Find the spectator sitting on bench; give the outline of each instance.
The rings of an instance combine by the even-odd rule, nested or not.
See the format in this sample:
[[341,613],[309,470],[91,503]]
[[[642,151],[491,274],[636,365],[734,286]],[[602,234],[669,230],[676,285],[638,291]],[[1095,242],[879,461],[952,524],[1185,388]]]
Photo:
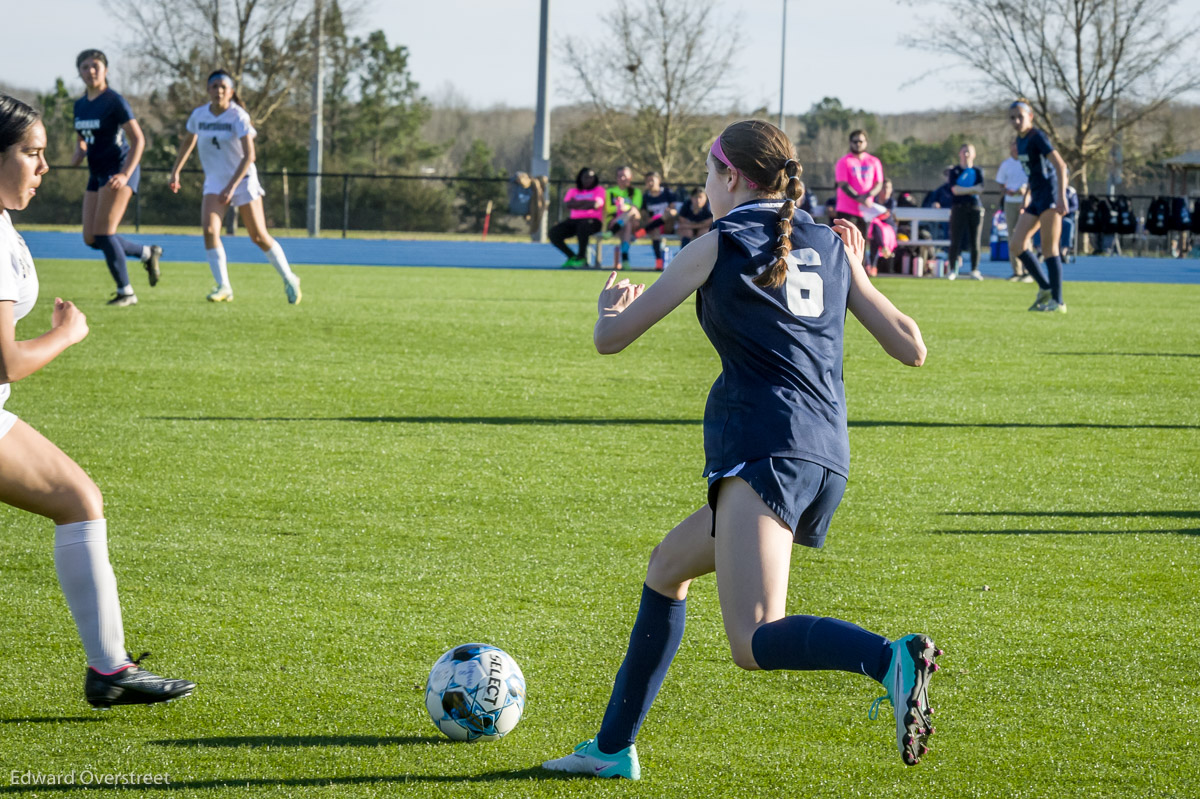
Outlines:
[[[596,173],[591,168],[585,167],[578,172],[575,187],[566,192],[563,199],[564,206],[569,209],[569,218],[558,223],[547,232],[550,242],[567,256],[563,268],[573,268],[586,266],[588,238],[601,230],[606,194],[603,186],[599,185]],[[578,255],[566,245],[566,239],[573,235],[577,237],[579,246]]]
[[703,235],[710,230],[713,219],[712,209],[708,206],[707,197],[704,188],[700,187],[693,190],[689,199],[682,203],[678,211],[678,218],[676,222],[676,231],[679,235],[681,248],[686,245],[693,239]]
[[642,189],[632,186],[632,168],[626,165],[617,168],[615,175],[616,185],[609,188],[606,195],[605,217],[609,220],[605,236],[618,235],[620,239],[621,265],[629,262],[629,248],[632,240],[645,234],[638,230],[641,220]]
[[663,235],[674,232],[677,213],[673,206],[676,201],[674,194],[662,185],[661,175],[657,171],[646,172],[641,207],[641,211],[645,233],[650,236],[655,258],[655,270],[662,271],[664,264],[662,242]]

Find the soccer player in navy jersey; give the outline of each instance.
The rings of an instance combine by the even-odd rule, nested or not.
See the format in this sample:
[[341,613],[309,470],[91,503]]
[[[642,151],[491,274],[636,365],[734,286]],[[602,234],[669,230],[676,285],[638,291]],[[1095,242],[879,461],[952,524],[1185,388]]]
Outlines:
[[731,124],[711,145],[706,190],[716,220],[713,230],[689,244],[649,288],[610,276],[600,296],[594,343],[601,354],[621,351],[695,292],[699,323],[720,356],[722,371],[711,389],[703,418],[708,502],[671,530],[651,554],[638,613],[598,734],[567,756],[544,763],[544,768],[603,777],[641,777],[634,742],[682,638],[688,589],[692,579],[715,571],[722,615],[734,662],[745,670],[844,670],[880,681],[886,693],[871,706],[872,719],[884,697],[894,706],[896,742],[905,764],[918,763],[932,729],[926,688],[940,653],[926,634],[907,635],[894,641],[837,618],[785,614],[792,545],[821,547],[847,482],[849,452],[842,371],[844,318],[849,309],[892,357],[908,365],[921,366],[927,353],[917,325],[872,286],[862,266],[864,241],[854,224],[839,219],[832,230],[795,209],[802,192],[794,146],[780,130],[760,120]]
[[145,144],[145,138],[129,105],[122,96],[107,86],[107,57],[100,50],[88,49],[77,56],[77,69],[86,87],[86,94],[75,102],[74,123],[79,141],[70,161],[74,167],[87,158],[89,170],[89,178],[83,202],[83,238],[88,247],[102,251],[118,292],[106,304],[119,307],[136,305],[137,298],[129,281],[126,256],[139,257],[147,271],[150,285],[155,286],[159,279],[162,248],[156,245],[140,245],[116,234],[132,195],[137,192],[140,179],[139,164]]
[[[1062,292],[1062,269],[1059,249],[1063,216],[1068,212],[1066,193],[1068,178],[1066,164],[1045,133],[1033,125],[1033,111],[1027,100],[1020,98],[1009,107],[1008,117],[1017,133],[1017,157],[1028,175],[1029,201],[1020,214],[1015,230],[1009,235],[1009,245],[1016,248],[1021,262],[1040,287],[1031,311],[1067,312]],[[1032,240],[1039,227],[1046,270],[1044,275],[1038,257],[1032,248]]]

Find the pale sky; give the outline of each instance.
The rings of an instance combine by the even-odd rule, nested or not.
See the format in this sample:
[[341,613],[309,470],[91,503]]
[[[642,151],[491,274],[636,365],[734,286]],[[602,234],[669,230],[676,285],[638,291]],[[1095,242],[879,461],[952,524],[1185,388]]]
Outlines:
[[[784,107],[788,114],[802,113],[823,96],[837,96],[845,105],[882,113],[926,110],[972,104],[978,99],[947,62],[899,43],[922,38],[913,9],[894,0],[788,0],[786,73]],[[539,0],[363,0],[366,10],[356,34],[383,28],[391,44],[410,48],[410,70],[425,95],[436,101],[450,90],[476,108],[496,106],[535,107]],[[130,37],[121,20],[103,10],[98,0],[3,1],[6,38],[0,50],[0,81],[19,87],[44,91],[52,87],[55,77],[64,77],[73,94],[82,88],[72,68],[77,51],[95,46],[109,53],[113,88],[122,88],[121,60]],[[716,20],[736,21],[742,45],[729,78],[744,111],[763,106],[778,113],[783,0],[712,0]],[[607,1],[551,0],[551,45],[572,34],[602,39],[607,33],[598,20],[613,4]],[[551,49],[551,105],[571,102],[563,93],[568,74]],[[1200,0],[1180,0],[1176,10],[1181,20],[1200,12]]]

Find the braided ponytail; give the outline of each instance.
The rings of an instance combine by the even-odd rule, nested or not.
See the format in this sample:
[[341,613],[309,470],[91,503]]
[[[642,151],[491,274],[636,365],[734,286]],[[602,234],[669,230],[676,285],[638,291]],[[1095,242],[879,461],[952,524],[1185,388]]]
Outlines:
[[772,253],[775,259],[772,265],[753,279],[754,284],[764,288],[777,288],[785,283],[787,270],[787,257],[790,253],[792,245],[791,241],[792,225],[796,204],[803,196],[804,188],[800,175],[803,167],[794,159],[789,158],[782,168],[783,178],[786,182],[783,189],[786,200],[778,213],[776,246]]

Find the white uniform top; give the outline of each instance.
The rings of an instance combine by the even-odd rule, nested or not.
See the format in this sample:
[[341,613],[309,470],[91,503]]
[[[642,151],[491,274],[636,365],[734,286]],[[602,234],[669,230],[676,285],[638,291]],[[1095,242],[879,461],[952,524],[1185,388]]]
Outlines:
[[[197,148],[205,175],[203,194],[220,194],[226,187],[236,172],[245,152],[241,139],[245,136],[256,136],[256,131],[247,112],[235,103],[231,103],[229,108],[219,115],[213,115],[210,105],[206,103],[192,111],[185,128],[198,136]],[[252,162],[244,179],[253,185],[258,186],[256,167]]]
[[[995,180],[1004,185],[1008,191],[1015,191],[1028,184],[1028,177],[1019,160],[1011,157],[1000,163],[996,173]],[[1004,195],[1004,201],[1010,203],[1024,203],[1024,198],[1021,194],[1015,195]]]
[[[12,301],[14,321],[18,321],[29,313],[37,299],[39,286],[33,260],[24,241],[14,228],[8,211],[0,211],[0,301]],[[0,410],[10,394],[10,384],[0,384]]]

